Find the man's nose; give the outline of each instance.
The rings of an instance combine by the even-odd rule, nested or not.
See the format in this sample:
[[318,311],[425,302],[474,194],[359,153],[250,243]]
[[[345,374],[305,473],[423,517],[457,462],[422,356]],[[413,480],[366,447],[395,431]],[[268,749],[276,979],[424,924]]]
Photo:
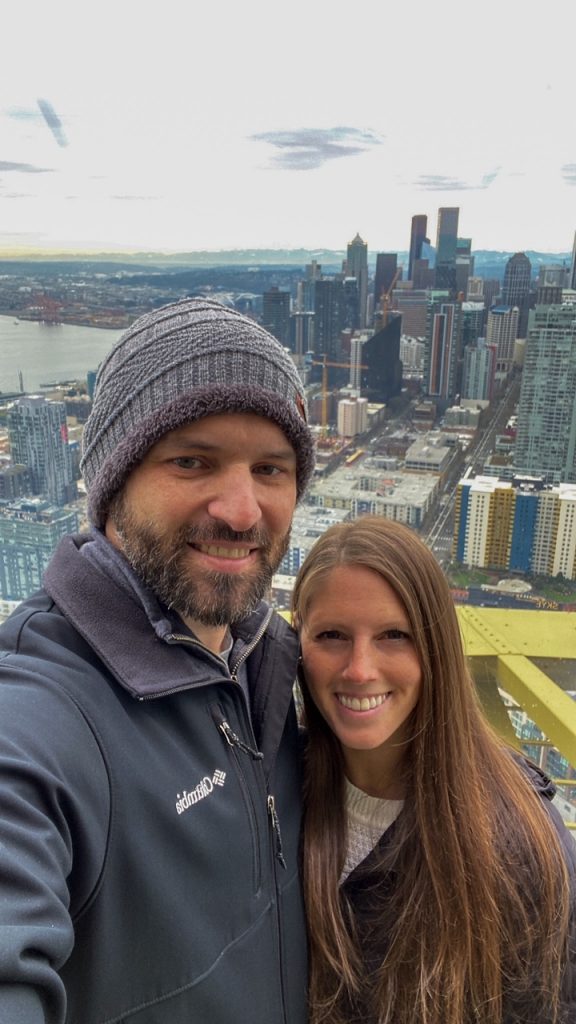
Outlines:
[[239,532],[249,530],[260,522],[262,514],[256,491],[256,481],[249,467],[234,467],[219,475],[216,488],[213,496],[208,503],[208,512],[212,518],[225,522],[232,529]]

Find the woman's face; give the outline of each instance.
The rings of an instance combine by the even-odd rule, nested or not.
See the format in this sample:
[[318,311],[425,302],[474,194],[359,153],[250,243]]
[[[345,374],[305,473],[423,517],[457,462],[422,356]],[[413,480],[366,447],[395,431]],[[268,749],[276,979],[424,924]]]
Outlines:
[[314,593],[301,629],[302,658],[306,681],[314,703],[342,745],[348,775],[352,782],[369,791],[369,776],[376,781],[382,772],[386,773],[403,755],[403,744],[408,737],[407,720],[417,704],[421,689],[422,673],[405,608],[390,585],[376,571],[355,565],[342,565],[333,569]]

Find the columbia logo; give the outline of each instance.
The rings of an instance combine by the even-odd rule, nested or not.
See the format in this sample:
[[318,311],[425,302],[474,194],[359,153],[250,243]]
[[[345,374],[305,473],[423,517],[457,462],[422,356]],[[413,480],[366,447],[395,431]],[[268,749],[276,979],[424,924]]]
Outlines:
[[179,815],[192,806],[210,795],[216,786],[224,786],[226,777],[226,772],[216,769],[211,777],[205,775],[193,790],[177,794],[176,805],[176,810]]

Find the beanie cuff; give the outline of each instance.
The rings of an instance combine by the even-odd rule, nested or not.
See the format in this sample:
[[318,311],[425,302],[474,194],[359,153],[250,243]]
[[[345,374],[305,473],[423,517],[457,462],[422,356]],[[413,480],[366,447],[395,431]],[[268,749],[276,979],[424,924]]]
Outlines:
[[311,432],[305,421],[296,410],[294,403],[270,391],[248,385],[211,385],[185,394],[157,409],[148,417],[138,422],[98,466],[94,458],[86,457],[83,468],[89,491],[88,512],[91,522],[100,529],[104,526],[111,500],[122,488],[131,471],[141,462],[147,451],[165,435],[187,423],[217,414],[250,413],[267,418],[278,425],[294,449],[297,461],[297,497],[301,500],[314,469],[314,444]]

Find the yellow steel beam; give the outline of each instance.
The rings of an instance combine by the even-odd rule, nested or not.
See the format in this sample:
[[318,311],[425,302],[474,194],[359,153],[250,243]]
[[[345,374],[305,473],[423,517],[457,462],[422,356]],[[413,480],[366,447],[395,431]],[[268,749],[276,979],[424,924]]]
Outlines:
[[576,702],[526,657],[519,655],[499,654],[497,661],[497,676],[499,685],[515,699],[521,707],[572,766],[576,765]]

